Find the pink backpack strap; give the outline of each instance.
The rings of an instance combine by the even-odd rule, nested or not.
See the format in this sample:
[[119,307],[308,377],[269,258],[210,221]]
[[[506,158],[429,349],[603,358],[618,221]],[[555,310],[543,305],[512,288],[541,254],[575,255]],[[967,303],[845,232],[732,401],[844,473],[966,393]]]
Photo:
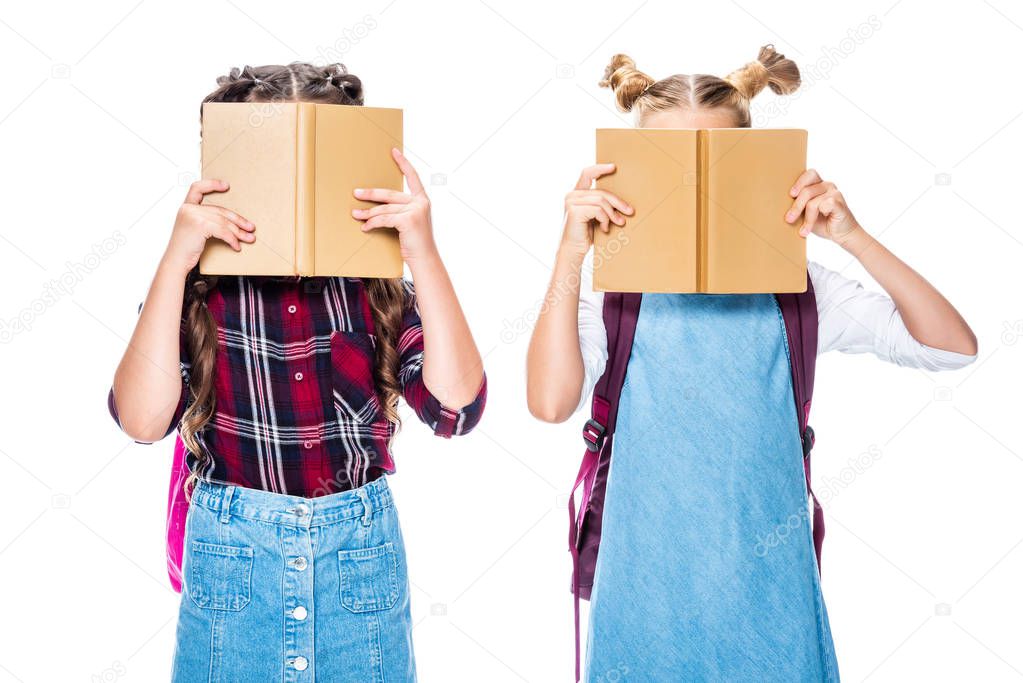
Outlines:
[[176,435],[168,493],[166,532],[167,536],[166,552],[168,576],[173,589],[180,593],[182,589],[182,563],[183,559],[185,526],[189,502],[185,492],[188,471],[185,460],[187,452],[180,435]]

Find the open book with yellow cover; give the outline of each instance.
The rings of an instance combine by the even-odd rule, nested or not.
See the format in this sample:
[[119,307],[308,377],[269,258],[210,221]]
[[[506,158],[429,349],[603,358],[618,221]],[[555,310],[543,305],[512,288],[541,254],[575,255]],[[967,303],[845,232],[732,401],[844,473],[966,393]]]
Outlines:
[[597,180],[597,187],[618,195],[636,210],[623,227],[612,225],[608,234],[595,230],[593,287],[599,291],[642,292],[768,293],[799,292],[806,290],[806,241],[799,234],[799,224],[787,224],[783,218],[794,200],[788,192],[806,165],[807,131],[792,129],[635,129],[598,129],[596,133],[597,163],[615,163],[616,171]]
[[239,213],[256,224],[254,243],[242,243],[240,253],[218,240],[209,240],[198,264],[203,274],[401,277],[403,267],[396,230],[388,228],[362,232],[362,222],[351,217],[352,208],[369,208],[375,204],[354,199],[353,189],[379,187],[402,191],[403,178],[389,150],[402,147],[402,110],[309,103],[205,103],[202,111],[202,177],[226,180],[231,186],[227,192],[208,195],[206,200]]

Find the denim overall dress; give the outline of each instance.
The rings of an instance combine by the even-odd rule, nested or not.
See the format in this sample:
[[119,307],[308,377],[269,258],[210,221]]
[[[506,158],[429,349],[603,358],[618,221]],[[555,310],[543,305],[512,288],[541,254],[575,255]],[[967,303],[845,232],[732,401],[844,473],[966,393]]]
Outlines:
[[619,410],[603,518],[603,531],[591,601],[586,663],[587,681],[838,681],[838,670],[816,567],[784,325],[773,295],[644,294]]

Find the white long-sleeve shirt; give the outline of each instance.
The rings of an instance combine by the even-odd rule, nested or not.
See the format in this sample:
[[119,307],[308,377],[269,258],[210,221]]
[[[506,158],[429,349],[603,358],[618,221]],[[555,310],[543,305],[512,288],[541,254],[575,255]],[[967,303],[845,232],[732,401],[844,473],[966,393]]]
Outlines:
[[[893,301],[884,294],[866,289],[858,282],[810,261],[808,269],[815,293],[818,315],[818,355],[833,350],[849,353],[872,353],[882,360],[899,365],[937,371],[958,369],[974,361],[977,356],[937,349],[920,343],[908,331]],[[606,332],[603,321],[603,292],[593,292],[588,276],[592,271],[592,251],[583,266],[578,319],[580,347],[584,368],[584,379],[577,411],[588,405],[594,386],[603,373],[608,355]]]

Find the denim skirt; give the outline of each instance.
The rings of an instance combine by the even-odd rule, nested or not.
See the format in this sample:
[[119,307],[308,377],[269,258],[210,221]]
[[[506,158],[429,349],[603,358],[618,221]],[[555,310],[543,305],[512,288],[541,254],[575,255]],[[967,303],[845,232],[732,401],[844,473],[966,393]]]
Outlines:
[[186,525],[182,591],[173,664],[173,682],[207,682],[318,681],[398,682],[415,681],[407,568],[399,522],[385,478],[381,478],[357,489],[315,498],[302,498],[246,488],[199,482],[193,493]]

